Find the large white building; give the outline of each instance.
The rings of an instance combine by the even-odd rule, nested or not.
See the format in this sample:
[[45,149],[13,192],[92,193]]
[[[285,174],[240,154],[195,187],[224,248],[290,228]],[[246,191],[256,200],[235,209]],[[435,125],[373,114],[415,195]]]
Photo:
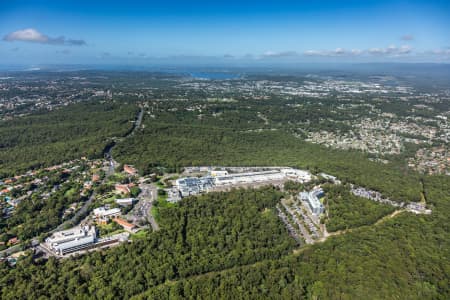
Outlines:
[[297,169],[290,168],[287,168],[279,170],[287,177],[287,178],[304,183],[304,182],[308,182],[312,180],[312,174],[308,171]]
[[123,198],[121,199],[116,199],[115,202],[119,205],[124,206],[128,206],[133,204],[136,200],[135,198]]
[[94,215],[98,218],[110,218],[118,216],[120,216],[121,212],[122,211],[118,208],[107,209],[104,207],[100,207],[93,210]]
[[214,190],[214,188],[225,188],[235,186],[245,185],[276,184],[280,183],[287,180],[292,180],[302,182],[307,182],[311,180],[313,176],[310,172],[302,170],[290,168],[277,168],[261,167],[260,170],[251,172],[235,172],[238,171],[249,170],[249,168],[241,167],[230,167],[229,169],[235,171],[231,173],[223,168],[219,170],[209,170],[209,176],[199,177],[185,177],[175,180],[174,187],[169,193],[170,196],[168,201],[175,202],[184,197]]
[[275,181],[279,181],[285,179],[285,175],[281,172],[277,170],[271,170],[269,171],[253,172],[232,174],[216,177],[214,179],[214,184],[217,186],[225,185],[244,184],[259,183],[264,182]]
[[319,199],[323,194],[323,190],[319,188],[320,189],[315,189],[309,192],[301,192],[299,195],[300,199],[306,203],[312,214],[316,215],[317,216],[323,213],[325,209],[323,205],[320,201]]
[[96,233],[95,227],[83,226],[85,227],[76,227],[68,230],[56,232],[51,236],[45,240],[45,243],[49,249],[60,255],[64,255],[72,252],[77,251],[88,248],[94,244],[97,238]]
[[181,197],[185,197],[191,195],[195,195],[209,190],[213,185],[213,178],[208,176],[199,178],[195,177],[188,177],[180,178],[175,181],[175,185],[179,192]]

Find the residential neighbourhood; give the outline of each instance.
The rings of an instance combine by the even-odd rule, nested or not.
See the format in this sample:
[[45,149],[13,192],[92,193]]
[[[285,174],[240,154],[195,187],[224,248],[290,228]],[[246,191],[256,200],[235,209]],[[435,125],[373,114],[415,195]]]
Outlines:
[[[450,140],[450,126],[448,122],[450,111],[441,111],[435,108],[450,100],[450,91],[444,90],[433,92],[420,91],[406,84],[394,85],[386,84],[394,79],[386,76],[372,77],[370,81],[344,80],[325,78],[315,75],[307,75],[303,81],[278,81],[241,77],[230,80],[204,80],[184,76],[172,79],[171,84],[176,96],[170,100],[187,101],[186,96],[200,92],[210,94],[201,105],[197,103],[185,108],[186,112],[197,113],[199,119],[208,117],[207,113],[209,106],[219,103],[231,103],[239,101],[233,95],[242,99],[270,99],[274,97],[282,97],[287,100],[302,96],[307,100],[302,104],[285,104],[293,110],[300,111],[310,108],[324,109],[329,111],[325,127],[320,125],[324,120],[317,120],[317,124],[299,122],[294,130],[295,134],[307,141],[338,149],[362,151],[371,155],[375,161],[387,163],[390,155],[400,155],[414,146],[419,146],[415,154],[410,156],[407,162],[409,167],[423,173],[436,174],[448,174],[450,164],[447,150],[433,146],[437,144],[446,145]],[[110,89],[99,89],[95,87],[101,79],[73,76],[62,82],[56,79],[47,79],[45,87],[37,87],[33,77],[24,79],[13,77],[4,77],[0,79],[0,118],[11,119],[24,116],[40,109],[53,110],[79,101],[93,98],[106,99],[129,97],[141,99],[152,98],[152,102],[143,101],[149,117],[154,119],[159,108],[155,104],[169,99],[162,98],[158,88],[147,88],[143,89],[133,86],[134,92]],[[261,130],[277,130],[277,123],[269,116],[257,111],[257,117],[265,122]],[[123,170],[132,176],[138,171],[131,166],[125,165]],[[389,109],[396,101],[400,101],[406,110]],[[16,91],[21,93],[14,98],[2,98],[2,92],[6,95]],[[48,90],[58,94],[51,101],[47,99]],[[332,105],[323,101],[324,96],[334,99]],[[212,117],[221,118],[221,112],[213,112]],[[74,86],[84,87],[75,90]],[[365,100],[373,99],[372,103]]]

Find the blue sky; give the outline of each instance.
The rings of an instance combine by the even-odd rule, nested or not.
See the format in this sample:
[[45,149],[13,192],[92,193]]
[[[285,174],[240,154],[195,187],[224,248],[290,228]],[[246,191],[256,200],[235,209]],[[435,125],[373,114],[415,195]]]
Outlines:
[[0,1],[0,64],[114,64],[137,64],[191,62],[239,64],[243,62],[258,63],[326,62],[450,62],[450,1],[387,1],[381,0],[343,1],[191,1],[119,1],[28,1]]

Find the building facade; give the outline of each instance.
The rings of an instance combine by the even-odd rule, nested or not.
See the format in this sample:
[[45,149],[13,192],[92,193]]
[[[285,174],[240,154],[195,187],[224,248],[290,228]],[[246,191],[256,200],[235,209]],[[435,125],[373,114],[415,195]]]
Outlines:
[[309,192],[302,192],[299,194],[299,198],[304,202],[311,212],[313,214],[317,216],[323,213],[324,213],[325,209],[323,205],[320,201],[319,198],[323,196],[324,193],[322,189],[315,189]]
[[56,232],[51,236],[45,240],[47,248],[59,255],[63,255],[91,247],[95,243],[97,236],[95,227],[83,226],[85,227],[76,227],[68,230]]

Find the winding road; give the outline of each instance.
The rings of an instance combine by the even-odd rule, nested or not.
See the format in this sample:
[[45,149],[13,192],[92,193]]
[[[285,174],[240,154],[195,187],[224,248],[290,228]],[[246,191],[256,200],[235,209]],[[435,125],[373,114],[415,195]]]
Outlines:
[[[74,225],[77,221],[81,217],[86,213],[89,207],[95,199],[96,195],[95,189],[87,201],[83,205],[74,215],[71,219],[67,220],[48,233],[51,233],[62,230],[69,224]],[[117,167],[117,162],[113,158],[112,154],[112,150],[116,144],[116,141],[114,141],[113,144],[105,148],[104,155],[108,162],[108,167],[106,170],[105,176],[102,182],[105,183],[110,176],[114,173],[116,165]],[[131,131],[126,135],[120,139],[122,141],[127,138],[133,135],[136,130],[140,127],[143,119],[144,110],[141,106],[135,122]]]

